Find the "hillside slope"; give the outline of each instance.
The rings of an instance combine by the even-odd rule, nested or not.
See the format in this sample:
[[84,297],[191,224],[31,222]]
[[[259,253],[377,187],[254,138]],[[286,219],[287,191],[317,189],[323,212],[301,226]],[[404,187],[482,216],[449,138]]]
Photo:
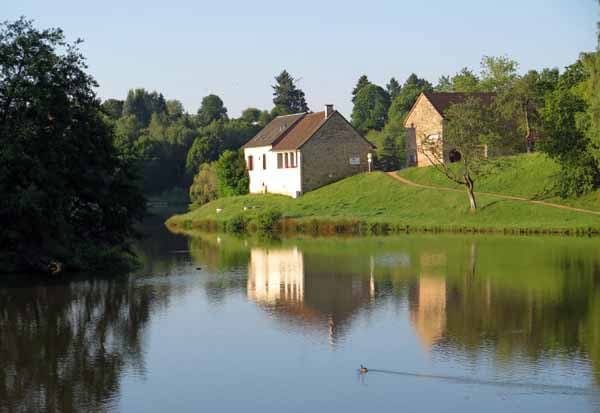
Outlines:
[[[555,194],[554,183],[560,171],[558,164],[542,153],[534,153],[496,159],[491,161],[483,170],[483,175],[475,181],[475,190],[481,192],[489,192],[516,196],[582,208],[600,211],[600,191],[596,191],[579,198],[562,199]],[[398,172],[399,176],[420,184],[462,189],[462,187],[451,181],[433,167],[425,168],[409,168]]]
[[478,197],[480,208],[476,213],[469,212],[466,194],[459,192],[442,191],[403,185],[381,172],[357,175],[308,193],[297,199],[276,195],[249,195],[225,198],[214,201],[186,214],[173,216],[166,224],[172,228],[192,228],[207,221],[221,224],[240,216],[249,221],[255,221],[262,212],[273,209],[282,212],[283,216],[300,222],[312,220],[335,222],[354,220],[369,223],[385,223],[396,227],[427,228],[450,231],[465,228],[495,231],[522,229],[553,229],[560,230],[582,228],[600,229],[600,216],[531,204],[521,201],[507,200],[492,196],[482,195]]

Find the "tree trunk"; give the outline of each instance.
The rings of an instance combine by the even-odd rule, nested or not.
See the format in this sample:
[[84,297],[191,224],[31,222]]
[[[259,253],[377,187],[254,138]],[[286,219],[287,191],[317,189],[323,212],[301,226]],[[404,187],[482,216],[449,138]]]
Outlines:
[[466,186],[470,204],[470,209],[472,212],[476,211],[477,207],[476,201],[474,193],[474,183],[470,175],[466,174],[464,176],[465,187]]
[[527,103],[524,106],[525,125],[526,127],[526,135],[525,139],[526,143],[526,152],[530,154],[533,150],[533,142],[531,134],[531,129],[530,125],[528,109],[529,107],[529,102],[525,102]]

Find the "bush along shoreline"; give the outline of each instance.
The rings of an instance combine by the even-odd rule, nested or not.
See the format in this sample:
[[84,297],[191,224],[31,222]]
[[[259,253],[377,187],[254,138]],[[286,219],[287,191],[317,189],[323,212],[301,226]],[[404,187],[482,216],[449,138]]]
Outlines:
[[297,219],[281,217],[281,213],[277,211],[269,211],[257,219],[249,219],[241,215],[237,215],[230,219],[225,220],[203,219],[195,221],[175,216],[166,221],[166,226],[171,232],[184,235],[192,235],[198,232],[212,233],[217,232],[236,234],[266,234],[280,236],[308,235],[313,236],[373,236],[417,233],[450,234],[472,234],[546,236],[582,236],[593,237],[600,236],[600,228],[588,227],[558,228],[524,227],[514,227],[508,228],[464,226],[458,225],[438,226],[416,225],[348,219]]

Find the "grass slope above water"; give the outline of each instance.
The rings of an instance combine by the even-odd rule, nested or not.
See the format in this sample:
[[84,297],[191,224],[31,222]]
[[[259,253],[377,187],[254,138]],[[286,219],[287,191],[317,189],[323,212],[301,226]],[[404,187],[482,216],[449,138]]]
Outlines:
[[[600,189],[582,197],[563,199],[557,196],[553,189],[556,177],[560,172],[559,165],[542,153],[533,153],[495,159],[490,161],[483,170],[483,174],[480,178],[476,179],[475,186],[476,191],[496,193],[555,203],[575,207],[600,211]],[[461,186],[451,181],[433,167],[425,168],[408,168],[400,171],[398,175],[419,184],[438,186],[450,188],[462,189]],[[452,165],[451,167],[459,168],[459,165]]]
[[[298,223],[314,222],[343,223],[354,221],[364,223],[385,223],[394,228],[430,229],[444,231],[463,230],[500,231],[509,230],[562,230],[585,229],[600,230],[600,216],[527,203],[522,201],[508,200],[488,195],[478,195],[479,210],[475,213],[469,212],[466,193],[414,187],[403,184],[380,172],[375,172],[368,174],[360,174],[310,192],[297,199],[272,194],[229,197],[216,200],[188,213],[171,217],[166,223],[172,230],[189,230],[201,227],[209,222],[220,226],[233,218],[242,216],[250,222],[255,221],[260,213],[269,210],[279,210],[285,219],[291,219]],[[402,175],[419,182],[439,184],[433,173],[439,173],[427,168],[420,170],[403,170]],[[520,183],[508,187],[523,192],[505,193],[526,196],[539,190],[548,180],[527,189]],[[479,189],[500,192],[498,177],[496,181],[490,179],[487,188],[482,183]],[[575,205],[590,208],[592,198],[583,201],[577,200],[573,201]],[[519,175],[521,181],[529,179]],[[440,176],[440,184],[446,179]]]

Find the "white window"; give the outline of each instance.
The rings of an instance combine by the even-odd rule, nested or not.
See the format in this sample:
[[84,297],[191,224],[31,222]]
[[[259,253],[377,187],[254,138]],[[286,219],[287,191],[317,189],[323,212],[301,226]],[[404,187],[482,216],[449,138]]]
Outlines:
[[427,142],[431,144],[436,143],[438,143],[440,140],[440,134],[436,133],[437,134],[432,134],[427,137]]

